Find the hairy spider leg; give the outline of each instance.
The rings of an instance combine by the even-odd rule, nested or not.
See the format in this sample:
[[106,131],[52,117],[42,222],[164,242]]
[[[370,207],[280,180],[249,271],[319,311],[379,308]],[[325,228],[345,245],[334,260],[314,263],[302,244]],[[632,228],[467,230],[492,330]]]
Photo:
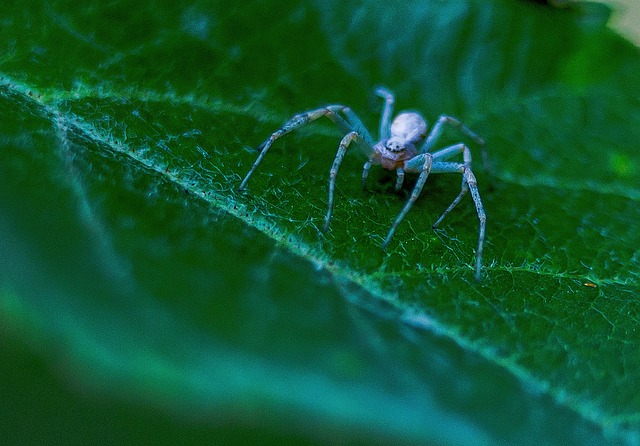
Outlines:
[[[479,229],[478,244],[476,252],[475,275],[476,282],[480,280],[482,257],[486,226],[486,216],[478,188],[476,179],[471,169],[471,153],[468,147],[464,144],[456,144],[433,153],[434,162],[432,168],[433,173],[462,173],[462,182],[461,191],[448,207],[432,226],[435,229],[445,217],[461,200],[466,193],[470,192],[475,206],[479,221]],[[436,161],[440,159],[445,159],[462,151],[464,163]]]
[[341,163],[345,155],[347,149],[352,142],[355,141],[359,143],[363,142],[363,138],[357,131],[352,131],[343,137],[339,145],[337,153],[330,171],[328,199],[328,209],[325,218],[324,229],[325,233],[328,230],[333,209],[334,201],[335,182],[339,169]]
[[479,136],[458,119],[454,117],[445,115],[441,115],[437,120],[419,151],[421,153],[425,153],[430,151],[442,133],[444,125],[447,124],[459,130],[463,134],[469,137],[480,146],[483,163],[483,166],[486,172],[492,174],[489,162],[484,139]]
[[382,87],[380,87],[375,90],[377,95],[384,99],[384,103],[383,108],[381,115],[380,125],[379,130],[379,139],[381,140],[390,138],[391,117],[393,112],[393,108],[395,100],[393,93]]
[[411,172],[419,172],[420,174],[412,192],[404,207],[403,208],[396,218],[385,239],[382,245],[383,249],[387,247],[397,228],[411,208],[416,200],[419,196],[430,173],[432,172],[433,158],[432,154],[426,153],[418,155],[405,163],[405,170]]
[[256,160],[238,188],[238,192],[245,189],[248,181],[251,176],[257,168],[273,143],[278,139],[307,124],[325,116],[335,123],[340,128],[342,132],[347,133],[353,131],[352,125],[339,115],[339,111],[344,111],[347,107],[340,105],[333,105],[308,111],[294,116],[262,143],[258,148],[260,152]]

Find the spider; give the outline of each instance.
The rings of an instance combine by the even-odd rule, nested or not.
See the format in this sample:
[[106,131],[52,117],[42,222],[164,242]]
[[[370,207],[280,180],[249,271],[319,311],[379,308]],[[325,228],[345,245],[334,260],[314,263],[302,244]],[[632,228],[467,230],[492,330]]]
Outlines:
[[[397,178],[394,190],[399,191],[403,184],[406,172],[414,172],[419,174],[411,195],[393,223],[382,245],[383,249],[389,244],[397,228],[419,196],[430,173],[457,173],[462,175],[461,191],[431,227],[436,228],[444,218],[461,200],[466,193],[470,192],[474,203],[479,221],[479,233],[475,261],[475,278],[478,282],[481,276],[482,254],[485,235],[486,217],[475,177],[471,168],[471,152],[464,143],[459,143],[431,152],[446,123],[455,128],[481,146],[483,157],[486,163],[485,143],[483,139],[454,117],[441,115],[431,129],[427,134],[427,122],[419,113],[412,111],[403,111],[391,120],[395,99],[393,94],[383,87],[376,89],[376,94],[384,100],[379,129],[379,142],[375,142],[362,122],[349,107],[342,105],[330,105],[295,115],[261,144],[257,149],[261,152],[239,186],[238,191],[244,190],[250,178],[274,142],[283,136],[321,117],[326,117],[336,124],[344,134],[330,171],[328,190],[328,206],[324,221],[324,231],[328,230],[333,210],[336,177],[347,149],[354,141],[368,157],[363,167],[362,182],[364,188],[371,166],[380,165],[385,169],[396,172]],[[450,157],[462,153],[463,162],[447,161]]]

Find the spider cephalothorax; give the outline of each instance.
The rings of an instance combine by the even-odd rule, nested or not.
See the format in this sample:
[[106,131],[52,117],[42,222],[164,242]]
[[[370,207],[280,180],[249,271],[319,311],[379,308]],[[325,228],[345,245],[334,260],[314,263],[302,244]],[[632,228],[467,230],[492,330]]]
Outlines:
[[[449,116],[440,116],[428,134],[426,120],[417,112],[405,112],[398,114],[391,122],[394,100],[392,93],[383,88],[377,88],[376,93],[385,100],[380,123],[379,140],[375,143],[369,132],[352,110],[348,107],[340,105],[331,105],[296,115],[275,132],[259,147],[260,154],[240,185],[238,190],[243,190],[251,176],[275,140],[312,121],[325,116],[338,125],[345,135],[342,139],[330,171],[328,209],[325,218],[324,230],[328,229],[332,214],[334,201],[335,181],[339,168],[347,149],[352,142],[358,143],[369,159],[364,165],[362,179],[364,187],[371,165],[379,165],[385,169],[395,171],[397,176],[396,189],[401,189],[404,180],[405,172],[414,172],[420,175],[406,204],[396,218],[383,243],[383,248],[388,245],[396,229],[420,194],[430,173],[457,173],[462,175],[462,185],[460,193],[433,225],[434,229],[452,209],[457,205],[466,193],[470,192],[475,205],[479,220],[479,234],[475,265],[475,279],[480,280],[483,245],[485,235],[486,217],[474,175],[471,169],[471,152],[465,144],[459,143],[431,152],[433,146],[440,135],[445,124],[453,126],[472,139],[482,147],[484,157],[484,140],[477,135],[457,119]],[[462,154],[463,162],[452,162],[446,160],[457,154]]]

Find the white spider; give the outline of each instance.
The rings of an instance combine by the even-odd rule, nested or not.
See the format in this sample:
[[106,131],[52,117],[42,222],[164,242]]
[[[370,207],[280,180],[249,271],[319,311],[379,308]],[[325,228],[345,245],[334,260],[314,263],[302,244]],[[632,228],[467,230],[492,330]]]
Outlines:
[[[481,146],[483,156],[486,160],[484,140],[455,118],[448,116],[440,116],[427,136],[427,121],[418,113],[410,111],[400,113],[391,121],[394,99],[393,93],[383,88],[378,88],[375,93],[385,100],[381,116],[379,141],[375,143],[370,134],[361,121],[350,108],[342,105],[332,105],[308,111],[294,116],[257,148],[260,152],[256,160],[238,188],[239,192],[246,188],[247,182],[258,166],[275,140],[323,116],[327,117],[337,125],[345,135],[341,141],[330,172],[328,199],[328,208],[325,218],[324,231],[328,230],[334,203],[335,182],[338,171],[347,149],[352,142],[357,143],[368,157],[368,161],[364,165],[362,179],[364,188],[371,165],[381,165],[384,169],[395,171],[397,175],[395,189],[399,190],[404,182],[405,172],[419,173],[418,179],[408,200],[391,227],[382,245],[384,249],[388,245],[398,226],[419,196],[430,173],[458,173],[462,175],[462,186],[459,194],[431,227],[436,228],[442,220],[460,201],[469,190],[474,202],[479,220],[479,233],[475,264],[475,279],[480,280],[483,246],[485,235],[486,217],[474,174],[471,169],[471,152],[465,144],[459,143],[441,149],[434,152],[430,152],[441,133],[445,124],[452,125]],[[446,161],[449,157],[462,153],[463,163]]]

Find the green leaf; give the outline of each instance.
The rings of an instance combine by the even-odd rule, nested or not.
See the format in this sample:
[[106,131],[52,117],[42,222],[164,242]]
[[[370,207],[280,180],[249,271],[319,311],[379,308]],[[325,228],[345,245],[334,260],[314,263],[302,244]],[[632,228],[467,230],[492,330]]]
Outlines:
[[[141,442],[251,441],[440,443],[445,444],[595,444],[640,441],[639,285],[640,109],[638,50],[605,28],[609,10],[593,3],[562,9],[515,1],[303,2],[92,2],[58,2],[7,2],[0,34],[0,318],[3,436],[11,443]],[[385,252],[379,246],[410,192],[413,179],[396,195],[393,176],[372,169],[367,190],[361,188],[362,153],[349,151],[339,173],[332,230],[322,233],[328,174],[341,133],[328,122],[317,122],[276,142],[242,194],[235,191],[257,155],[253,149],[294,113],[330,103],[348,104],[374,132],[382,104],[371,92],[383,84],[397,93],[397,106],[421,110],[431,123],[441,114],[456,115],[486,139],[493,173],[474,165],[488,218],[483,280],[475,284],[472,267],[478,228],[472,201],[466,197],[435,232],[430,226],[460,190],[459,176],[434,175]],[[454,131],[446,131],[441,144],[461,139]]]

